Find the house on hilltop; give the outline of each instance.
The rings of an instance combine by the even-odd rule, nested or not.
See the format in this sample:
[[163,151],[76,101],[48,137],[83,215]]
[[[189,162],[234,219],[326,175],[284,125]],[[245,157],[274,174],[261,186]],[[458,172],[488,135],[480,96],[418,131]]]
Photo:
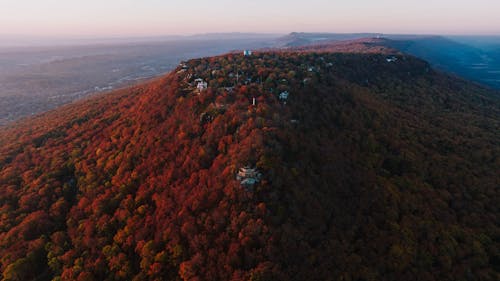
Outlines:
[[283,91],[285,92],[280,93],[279,98],[280,100],[285,101],[288,99],[289,93],[288,91]]
[[279,95],[279,100],[283,102],[283,103],[285,106],[289,95],[289,92],[287,91],[283,91],[285,92],[281,92]]
[[194,80],[195,85],[196,83],[196,88],[201,92],[206,89],[207,89],[208,85],[208,83],[203,80],[204,79],[198,78]]
[[388,62],[396,62],[398,60],[397,57],[393,56],[389,57],[387,57],[386,60]]
[[261,174],[256,168],[252,168],[248,166],[247,166],[240,168],[237,173],[236,178],[240,183],[243,186],[247,188],[251,187],[260,181],[262,175]]
[[203,81],[204,82],[200,82],[197,84],[197,88],[200,92],[206,89],[207,89],[208,85],[207,82]]
[[244,50],[243,53],[244,56],[251,56],[252,55],[252,51],[250,50]]

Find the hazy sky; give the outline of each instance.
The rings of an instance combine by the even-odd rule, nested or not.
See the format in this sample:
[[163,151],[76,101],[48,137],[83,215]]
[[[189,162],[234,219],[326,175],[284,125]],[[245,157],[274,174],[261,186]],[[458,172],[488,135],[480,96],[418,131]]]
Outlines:
[[160,0],[0,0],[0,34],[7,35],[69,36],[77,37],[108,36],[143,36],[177,34],[190,34],[220,32],[251,32],[286,33],[294,31],[316,32],[360,32],[450,34],[500,34],[500,0],[328,0],[257,0],[241,1],[219,0],[180,0],[176,1]]

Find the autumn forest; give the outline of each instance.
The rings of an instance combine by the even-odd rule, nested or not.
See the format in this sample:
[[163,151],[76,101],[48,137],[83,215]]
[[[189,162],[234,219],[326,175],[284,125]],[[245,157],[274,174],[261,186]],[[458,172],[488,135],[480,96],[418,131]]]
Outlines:
[[245,55],[240,52],[182,62],[171,74],[146,83],[83,100],[11,125],[0,131],[0,271],[2,280],[317,280],[461,280],[500,280],[500,95],[490,89],[437,71],[423,60],[368,43],[355,42],[357,52],[322,47],[258,52]]

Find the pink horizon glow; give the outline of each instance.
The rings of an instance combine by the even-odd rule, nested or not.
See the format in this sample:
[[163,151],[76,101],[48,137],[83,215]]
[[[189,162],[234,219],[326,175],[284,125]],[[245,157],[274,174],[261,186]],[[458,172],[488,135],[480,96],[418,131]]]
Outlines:
[[500,35],[500,17],[496,16],[500,8],[500,1],[492,0],[461,1],[443,0],[424,0],[401,3],[407,1],[385,0],[374,1],[362,0],[340,1],[329,0],[289,1],[257,0],[246,3],[223,0],[204,1],[196,0],[172,3],[168,1],[152,0],[135,1],[129,0],[108,0],[104,1],[92,0],[83,1],[71,0],[67,1],[49,0],[0,0],[0,35],[53,36],[86,37],[184,35],[189,34],[235,32],[276,33],[303,32],[328,32],[345,33],[368,32],[408,34],[449,34]]

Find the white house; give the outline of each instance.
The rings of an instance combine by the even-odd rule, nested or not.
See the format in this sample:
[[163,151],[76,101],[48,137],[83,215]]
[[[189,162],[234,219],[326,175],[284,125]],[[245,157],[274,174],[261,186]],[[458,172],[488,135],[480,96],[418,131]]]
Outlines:
[[252,168],[248,166],[239,169],[238,174],[237,172],[236,178],[239,182],[240,180],[241,185],[249,187],[259,182],[262,175],[256,168]]
[[244,50],[243,53],[244,56],[251,56],[252,55],[252,51],[250,50]]
[[388,62],[396,62],[397,61],[397,57],[393,56],[389,57],[387,57],[386,60]]
[[258,182],[258,180],[254,178],[246,178],[241,181],[241,185],[246,186],[252,186]]
[[280,92],[279,99],[285,101],[287,100],[289,95],[288,91],[285,91],[281,93]]
[[208,85],[207,82],[206,82],[202,80],[202,81],[197,83],[197,88],[200,92],[206,89],[207,89]]

